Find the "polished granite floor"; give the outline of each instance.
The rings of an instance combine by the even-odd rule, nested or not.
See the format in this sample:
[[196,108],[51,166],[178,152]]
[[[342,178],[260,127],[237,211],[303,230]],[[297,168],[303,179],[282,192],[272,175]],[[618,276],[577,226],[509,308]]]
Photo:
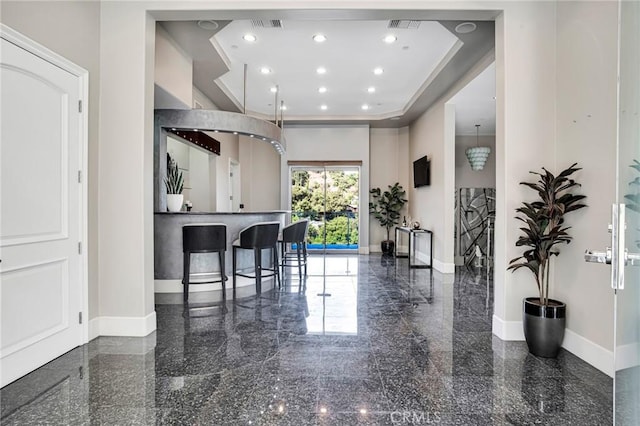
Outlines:
[[529,355],[524,342],[504,342],[491,335],[492,291],[483,271],[458,270],[454,278],[423,269],[407,269],[406,260],[366,256],[313,256],[305,288],[299,288],[297,275],[279,290],[207,307],[205,303],[194,303],[186,316],[182,304],[157,299],[158,331],[144,338],[99,338],[68,353],[1,390],[1,425],[79,424],[262,425],[350,425],[367,424],[394,425],[438,424],[475,425],[611,425],[612,380],[565,350],[557,359],[542,359]]

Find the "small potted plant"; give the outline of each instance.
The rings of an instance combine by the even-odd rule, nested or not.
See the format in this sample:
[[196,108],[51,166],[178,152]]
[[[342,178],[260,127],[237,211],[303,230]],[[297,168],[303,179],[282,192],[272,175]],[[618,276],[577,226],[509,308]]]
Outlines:
[[183,175],[174,159],[167,153],[167,176],[164,180],[167,192],[167,207],[170,212],[177,212],[181,210],[183,203]]
[[370,190],[373,201],[369,203],[369,208],[370,212],[375,218],[379,220],[381,226],[386,228],[387,235],[387,239],[381,242],[381,247],[382,253],[388,255],[393,254],[395,243],[390,238],[390,230],[399,223],[400,212],[407,201],[404,197],[405,191],[400,184],[396,182],[393,186],[389,185],[387,191],[382,192],[380,188],[374,188]]
[[527,247],[523,254],[509,262],[508,270],[515,271],[524,267],[532,273],[539,291],[539,297],[527,297],[523,302],[523,323],[525,338],[530,351],[534,355],[545,357],[556,357],[563,340],[566,318],[566,303],[549,298],[549,278],[551,257],[559,255],[558,245],[569,244],[573,238],[568,234],[569,227],[564,225],[564,216],[568,213],[586,207],[582,202],[587,196],[574,194],[570,191],[581,185],[569,177],[579,169],[575,163],[556,176],[544,168],[543,173],[529,172],[540,177],[536,183],[520,182],[538,193],[539,199],[532,202],[523,202],[522,206],[515,210],[521,215],[516,218],[525,224],[521,229],[523,233],[516,242],[517,247]]

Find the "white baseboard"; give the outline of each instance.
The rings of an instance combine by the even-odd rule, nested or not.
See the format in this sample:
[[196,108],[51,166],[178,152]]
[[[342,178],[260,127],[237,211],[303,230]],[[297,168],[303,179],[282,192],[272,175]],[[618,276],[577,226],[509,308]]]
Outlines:
[[636,366],[638,365],[638,359],[640,359],[640,344],[637,342],[617,347],[616,370],[620,370]]
[[370,247],[360,246],[359,245],[358,253],[361,254],[365,254],[365,255],[370,253]]
[[[183,287],[182,283],[180,279],[176,279],[172,280],[166,279],[168,280],[154,280],[154,293],[183,293]],[[206,284],[190,285],[189,291],[193,292],[212,291],[221,289],[221,283],[213,283],[211,284]]]
[[[612,377],[613,373],[613,353],[569,329],[565,329],[565,334],[562,346],[565,349],[604,373]],[[525,341],[522,321],[505,321],[495,315],[494,314],[492,322],[492,333],[502,340],[509,341]],[[636,359],[630,352],[629,359]]]
[[606,349],[576,333],[569,329],[566,329],[562,347],[609,376],[613,377],[614,371],[613,352]]
[[[174,279],[160,280],[156,279],[154,282],[154,293],[183,293],[183,286],[180,279]],[[191,284],[189,288],[189,292],[221,291],[222,287],[220,283],[213,283],[211,284]],[[237,277],[236,288],[240,288],[255,285],[255,280],[244,277]],[[229,277],[226,283],[227,292],[232,286],[232,277]]]
[[138,337],[144,337],[156,330],[156,315],[155,311],[145,317],[108,317],[104,316],[95,318],[90,321],[89,328],[90,339],[100,336],[115,336]]
[[522,321],[505,321],[498,317],[494,313],[492,320],[492,333],[502,340],[509,341],[525,341],[523,328]]
[[89,328],[88,333],[89,333],[88,337],[90,341],[99,336],[99,327],[100,319],[99,317],[95,317],[89,321],[88,328]]
[[[455,264],[453,263],[446,263],[434,258],[433,261],[433,268],[438,271],[444,274],[451,274],[455,273]],[[426,261],[428,262],[428,258]]]

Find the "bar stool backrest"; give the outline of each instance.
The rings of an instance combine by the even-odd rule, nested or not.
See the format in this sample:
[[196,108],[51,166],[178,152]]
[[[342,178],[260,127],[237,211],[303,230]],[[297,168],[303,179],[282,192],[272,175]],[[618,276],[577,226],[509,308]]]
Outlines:
[[250,226],[242,230],[239,237],[240,242],[240,247],[249,249],[256,248],[260,249],[265,248],[273,248],[277,242],[279,232],[280,224],[279,222],[261,222]]
[[217,223],[204,223],[200,224],[188,224],[183,226],[183,252],[197,253],[201,253],[217,251],[225,251],[227,246],[226,231],[226,225]]
[[308,225],[308,220],[300,220],[289,225],[283,229],[282,236],[282,241],[289,243],[301,243],[306,240]]

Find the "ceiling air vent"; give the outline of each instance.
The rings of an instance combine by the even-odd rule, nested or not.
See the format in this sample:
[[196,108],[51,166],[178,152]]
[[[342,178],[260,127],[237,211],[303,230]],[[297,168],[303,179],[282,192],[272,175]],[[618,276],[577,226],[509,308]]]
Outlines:
[[282,21],[280,20],[251,20],[253,28],[282,28]]
[[415,29],[419,28],[420,24],[421,21],[413,20],[390,20],[388,24],[388,28],[399,29]]

